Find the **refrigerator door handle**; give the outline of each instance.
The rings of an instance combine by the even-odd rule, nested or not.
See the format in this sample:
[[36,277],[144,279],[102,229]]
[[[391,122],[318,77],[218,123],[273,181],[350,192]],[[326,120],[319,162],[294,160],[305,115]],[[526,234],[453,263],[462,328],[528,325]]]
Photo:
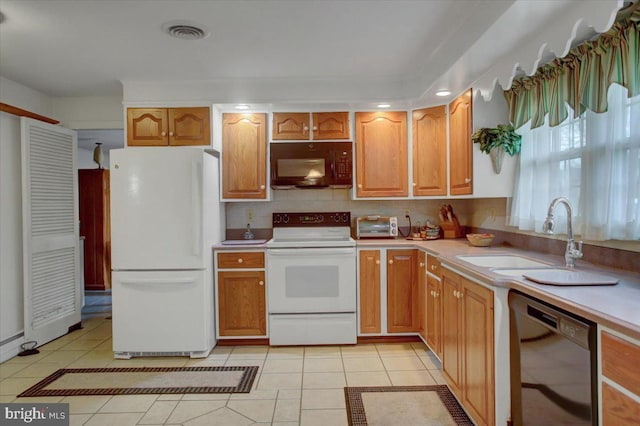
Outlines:
[[201,245],[202,232],[205,232],[200,225],[202,220],[201,193],[202,191],[200,186],[202,181],[202,163],[198,161],[192,161],[191,203],[192,204],[191,208],[193,216],[192,225],[193,254],[198,257],[201,253]]
[[189,284],[194,283],[194,280],[190,278],[163,279],[161,278],[142,278],[140,279],[131,280],[123,279],[120,282],[124,285],[141,285],[154,284],[152,285],[161,284]]

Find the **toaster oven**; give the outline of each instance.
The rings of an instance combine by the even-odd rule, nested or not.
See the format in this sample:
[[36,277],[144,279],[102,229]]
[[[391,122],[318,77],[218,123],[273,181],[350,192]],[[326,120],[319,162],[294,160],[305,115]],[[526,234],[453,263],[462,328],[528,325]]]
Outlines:
[[360,239],[363,238],[397,238],[398,234],[398,226],[397,217],[374,215],[367,216],[356,217],[356,238]]

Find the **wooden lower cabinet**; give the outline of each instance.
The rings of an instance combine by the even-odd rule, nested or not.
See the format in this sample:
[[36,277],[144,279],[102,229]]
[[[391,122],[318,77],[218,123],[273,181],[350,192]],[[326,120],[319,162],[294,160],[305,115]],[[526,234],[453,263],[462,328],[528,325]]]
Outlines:
[[387,331],[390,333],[395,333],[418,332],[420,325],[420,321],[418,309],[418,304],[413,302],[418,298],[418,273],[417,260],[418,250],[387,250]]
[[380,277],[380,250],[363,250],[359,252],[359,285],[360,295],[359,302],[360,324],[360,333],[381,333],[381,325],[380,286],[381,282]]
[[442,290],[443,312],[443,347],[442,352],[443,374],[452,391],[459,399],[476,424],[481,425],[493,425],[495,421],[494,334],[493,291],[462,277],[446,269],[443,275]]
[[[602,410],[601,417],[603,426],[629,426],[638,424],[640,417],[640,371],[637,366],[640,359],[640,342],[635,342],[630,339],[620,337],[603,330],[600,335],[601,343],[601,359],[600,363],[602,367],[601,388]],[[625,393],[606,382],[612,382],[626,391]]]
[[426,341],[428,325],[427,322],[427,285],[426,262],[427,256],[425,252],[419,251],[418,254],[418,296],[417,301],[419,317],[419,333],[425,342]]
[[442,356],[442,282],[430,275],[427,275],[426,292],[426,336],[423,336],[431,349],[440,359]]
[[266,306],[265,271],[224,271],[218,273],[218,284],[219,336],[266,336]]

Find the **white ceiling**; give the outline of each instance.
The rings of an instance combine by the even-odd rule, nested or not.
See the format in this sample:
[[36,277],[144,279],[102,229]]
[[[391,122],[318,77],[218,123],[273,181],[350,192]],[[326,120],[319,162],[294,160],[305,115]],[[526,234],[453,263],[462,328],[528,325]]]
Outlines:
[[[527,39],[540,37],[546,24],[561,20],[565,13],[594,2],[619,7],[621,0],[279,0],[82,0],[0,0],[0,9],[5,19],[0,25],[0,75],[55,97],[108,95],[121,94],[127,82],[215,82],[220,86],[244,87],[241,100],[222,94],[220,102],[258,102],[273,95],[277,87],[278,101],[300,101],[301,93],[286,93],[288,83],[310,87],[308,102],[329,100],[343,102],[394,98],[398,100],[422,99],[425,104],[434,98],[435,91],[445,87],[457,94],[479,78],[486,78],[496,63],[504,62],[512,74],[517,64],[504,60]],[[208,38],[197,41],[175,39],[162,32],[162,24],[175,20],[186,20],[208,27],[211,33]],[[568,12],[567,22],[556,22],[567,29],[564,41],[576,36],[575,17]],[[275,89],[270,92],[263,91],[269,84]]]

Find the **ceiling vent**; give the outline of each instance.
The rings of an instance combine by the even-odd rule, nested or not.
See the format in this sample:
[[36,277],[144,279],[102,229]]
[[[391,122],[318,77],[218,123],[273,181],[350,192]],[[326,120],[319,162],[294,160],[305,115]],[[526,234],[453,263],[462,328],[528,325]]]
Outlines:
[[201,25],[186,21],[173,21],[164,24],[162,27],[164,32],[175,38],[186,40],[196,40],[203,39],[211,35],[207,28]]

